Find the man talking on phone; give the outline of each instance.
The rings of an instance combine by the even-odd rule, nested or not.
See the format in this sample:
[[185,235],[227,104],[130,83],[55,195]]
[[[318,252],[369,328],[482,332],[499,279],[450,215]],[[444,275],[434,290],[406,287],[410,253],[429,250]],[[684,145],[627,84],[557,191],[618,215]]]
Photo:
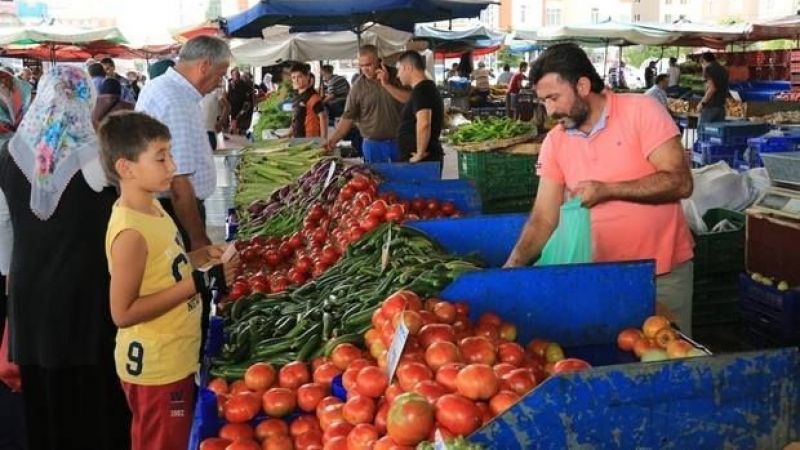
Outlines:
[[364,139],[362,150],[365,163],[378,163],[395,162],[400,160],[400,153],[397,142],[397,132],[403,106],[410,98],[410,92],[400,87],[395,77],[390,76],[389,69],[380,62],[376,46],[369,45],[359,48],[359,65],[362,75],[350,90],[342,117],[335,130],[326,143],[326,147],[330,152],[356,123]]

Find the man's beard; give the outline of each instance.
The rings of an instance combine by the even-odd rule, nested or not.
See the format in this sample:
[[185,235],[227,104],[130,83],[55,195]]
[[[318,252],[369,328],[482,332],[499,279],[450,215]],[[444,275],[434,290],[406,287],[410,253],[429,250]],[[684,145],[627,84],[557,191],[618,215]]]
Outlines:
[[561,123],[565,129],[574,129],[578,128],[584,124],[588,118],[590,112],[588,103],[577,97],[576,100],[568,114],[553,114],[553,118]]

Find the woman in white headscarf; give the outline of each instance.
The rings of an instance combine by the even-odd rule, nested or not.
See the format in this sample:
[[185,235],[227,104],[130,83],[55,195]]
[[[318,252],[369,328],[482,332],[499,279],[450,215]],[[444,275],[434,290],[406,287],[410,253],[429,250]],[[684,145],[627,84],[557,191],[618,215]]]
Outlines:
[[97,95],[87,73],[77,67],[57,66],[41,79],[37,95],[13,136],[0,151],[0,261],[11,261],[2,271],[9,274],[8,316],[11,358],[20,368],[29,449],[79,448],[104,450],[129,448],[130,414],[114,368],[113,353],[115,330],[109,312],[109,278],[104,250],[105,232],[116,192],[107,185],[99,160],[97,141],[92,122],[92,110]]
[[274,85],[272,80],[274,76],[268,72],[263,75],[261,85],[259,86],[263,94],[268,94],[272,93],[274,89]]

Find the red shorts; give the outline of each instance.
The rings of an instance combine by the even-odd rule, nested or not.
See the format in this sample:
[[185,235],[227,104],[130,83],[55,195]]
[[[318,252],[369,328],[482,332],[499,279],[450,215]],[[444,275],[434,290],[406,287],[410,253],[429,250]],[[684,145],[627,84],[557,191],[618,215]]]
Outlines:
[[194,374],[183,379],[166,385],[145,386],[121,382],[132,414],[131,433],[131,450],[184,450],[188,448],[192,421],[195,392]]

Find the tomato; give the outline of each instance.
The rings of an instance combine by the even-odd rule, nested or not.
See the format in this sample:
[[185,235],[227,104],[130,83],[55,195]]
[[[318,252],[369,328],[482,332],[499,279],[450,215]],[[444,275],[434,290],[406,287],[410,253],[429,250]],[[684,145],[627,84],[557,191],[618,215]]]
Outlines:
[[459,394],[473,400],[489,400],[498,390],[498,380],[491,366],[483,364],[470,364],[461,369],[456,378],[456,385]]
[[348,450],[347,437],[343,436],[332,437],[330,440],[325,441],[323,436],[324,443],[323,450]]
[[451,326],[446,324],[431,323],[422,327],[418,334],[419,341],[423,348],[427,349],[432,344],[440,341],[455,342],[455,332]]
[[491,414],[496,415],[501,414],[509,408],[520,399],[520,396],[514,392],[505,390],[499,392],[494,396],[491,399],[489,403]]
[[503,342],[497,346],[497,359],[501,362],[511,364],[518,367],[523,363],[525,356],[525,352],[521,345],[514,342]]
[[457,363],[451,363],[443,366],[438,369],[435,380],[446,389],[451,392],[457,392],[456,379],[459,372],[463,367],[463,364]]
[[480,401],[475,403],[476,407],[478,408],[481,413],[481,418],[482,424],[488,423],[493,417],[490,406],[487,402]]
[[226,403],[224,412],[225,418],[228,422],[237,423],[242,423],[251,420],[259,411],[259,404],[257,395],[251,392],[243,392],[241,393],[233,394]]
[[322,440],[323,436],[321,431],[317,430],[313,430],[301,434],[295,437],[294,441],[295,449],[298,450],[303,450],[322,449]]
[[225,448],[225,450],[261,450],[261,447],[254,440],[250,439],[239,439],[234,441]]
[[316,431],[320,433],[320,439],[322,431],[319,423],[317,419],[314,415],[301,415],[292,421],[289,427],[290,432],[289,435],[296,438],[301,435],[309,432]]
[[320,401],[317,406],[316,410],[316,414],[319,416],[321,413],[322,409],[328,406],[338,404],[343,404],[343,401],[337,397],[333,396],[327,396]]
[[415,385],[412,391],[425,397],[429,403],[434,404],[439,397],[448,393],[448,390],[434,380],[423,380]]
[[373,450],[414,450],[415,447],[411,446],[406,446],[398,444],[392,440],[390,436],[386,435],[377,440],[373,446]]
[[454,343],[446,341],[440,341],[432,343],[425,351],[425,361],[428,366],[435,371],[439,370],[440,367],[450,363],[461,362],[461,357],[459,349]]
[[416,384],[421,381],[433,379],[433,373],[428,367],[421,363],[417,362],[407,362],[399,365],[396,372],[397,379],[401,387],[407,392],[411,391]]
[[250,285],[252,292],[257,293],[261,293],[266,294],[270,292],[270,286],[268,281],[255,280]]
[[199,446],[199,450],[224,450],[232,442],[226,439],[215,437],[205,439],[201,442]]
[[244,423],[228,423],[223,425],[219,433],[219,437],[231,441],[235,441],[239,439],[254,439],[254,430],[248,425]]
[[349,397],[345,404],[342,412],[345,420],[353,425],[356,425],[362,423],[371,423],[374,419],[376,408],[375,401],[367,396],[359,395],[354,395]]
[[388,378],[385,372],[376,366],[369,366],[361,369],[357,375],[356,384],[356,392],[360,394],[374,399],[383,395],[388,386]]
[[228,384],[225,379],[219,378],[214,378],[208,384],[207,388],[213,392],[218,395],[227,394],[229,389]]
[[314,370],[313,375],[313,380],[315,383],[319,383],[323,385],[330,386],[333,380],[337,375],[341,374],[341,370],[337,367],[331,362],[324,362],[318,367]]
[[587,362],[583,360],[575,358],[569,358],[556,362],[553,368],[553,374],[562,373],[568,373],[581,371],[586,370],[591,368],[591,365]]
[[471,433],[481,426],[482,422],[481,412],[474,402],[458,394],[447,394],[437,400],[436,405],[436,418],[437,422],[449,430],[456,434],[465,436]]
[[441,204],[441,211],[444,215],[449,216],[453,215],[456,211],[456,207],[455,206],[452,202],[446,201]]
[[271,283],[271,292],[276,293],[282,292],[286,290],[290,281],[286,277],[282,276],[276,276]]
[[662,329],[657,332],[654,339],[657,344],[660,348],[665,349],[669,346],[669,344],[679,339],[678,334],[671,327],[667,327]]
[[344,200],[349,200],[353,198],[355,191],[352,186],[348,184],[343,187],[339,192],[339,197],[340,197]]
[[362,210],[367,208],[374,200],[373,196],[367,192],[360,192],[355,195],[354,201],[353,203],[355,207]]
[[288,271],[288,277],[290,282],[295,285],[301,285],[305,283],[307,279],[306,275],[304,273],[297,271],[293,268]]
[[406,393],[397,397],[389,409],[387,420],[387,432],[393,441],[401,445],[415,445],[426,439],[434,425],[435,417],[433,405],[422,396],[415,393]]
[[564,359],[565,356],[563,350],[559,344],[552,342],[548,344],[548,345],[545,351],[545,357],[546,361],[554,363]]
[[337,437],[342,437],[346,438],[349,433],[354,427],[353,425],[345,421],[340,421],[331,424],[326,428],[323,434],[322,440],[325,442]]
[[352,187],[354,191],[364,191],[367,187],[369,183],[368,179],[361,175],[356,175],[349,181],[347,185]]
[[363,423],[355,426],[350,432],[347,439],[348,450],[371,450],[374,443],[378,438],[377,430],[374,425]]
[[293,441],[291,437],[287,435],[283,435],[279,436],[275,436],[265,441],[262,447],[262,450],[294,450],[294,445]]
[[298,232],[296,232],[286,241],[287,243],[293,250],[297,250],[303,247],[304,244],[302,234]]
[[432,311],[437,318],[439,322],[444,323],[450,324],[454,322],[456,318],[456,311],[455,307],[452,303],[444,301],[440,301],[434,306]]
[[257,440],[262,441],[271,437],[290,434],[288,425],[284,420],[272,418],[263,420],[255,427],[255,436]]
[[313,263],[312,259],[306,256],[298,258],[294,265],[294,270],[300,273],[304,274],[308,274],[312,272],[313,268]]
[[549,345],[549,341],[541,339],[534,339],[529,342],[527,346],[527,350],[537,357],[544,359],[546,350],[548,345]]
[[515,369],[506,374],[502,379],[510,390],[520,395],[525,395],[537,385],[537,381],[529,369]]
[[499,328],[493,325],[485,324],[478,324],[474,330],[474,335],[483,337],[487,338],[491,342],[499,342]]
[[361,350],[353,344],[348,343],[344,343],[336,346],[336,347],[331,354],[331,362],[340,370],[346,370],[354,360],[361,358]]
[[268,363],[255,363],[246,370],[244,377],[245,384],[251,391],[262,391],[272,387],[276,379],[276,371],[272,365]]
[[321,400],[328,395],[329,387],[320,383],[311,382],[313,383],[307,383],[301,386],[297,390],[297,406],[302,410],[306,412],[313,412]]
[[330,245],[324,246],[320,255],[320,260],[324,265],[330,266],[334,264],[338,261],[339,257],[339,253]]
[[252,292],[251,291],[249,285],[243,281],[235,281],[232,287],[231,297],[235,297],[237,298],[248,295]]
[[505,322],[500,325],[498,330],[500,339],[510,342],[516,341],[518,332],[516,326],[510,323]]
[[423,326],[431,324],[435,324],[437,321],[436,317],[432,312],[422,309],[424,310],[419,311],[420,318],[422,319],[423,325]]
[[419,213],[426,209],[427,204],[426,203],[424,199],[420,198],[416,198],[411,201],[411,209],[415,212]]
[[342,379],[342,383],[344,387],[347,392],[356,392],[357,379],[360,369],[352,368],[348,368],[343,374]]
[[405,212],[402,206],[398,204],[392,204],[387,210],[385,216],[385,221],[390,222],[399,223],[403,221],[405,217]]
[[665,328],[671,327],[670,321],[663,316],[658,315],[654,315],[647,318],[644,323],[642,327],[643,332],[645,337],[653,339],[658,331]]
[[440,205],[438,201],[434,199],[429,199],[426,203],[426,210],[429,212],[435,213],[439,211]]
[[466,337],[460,341],[459,345],[464,362],[469,363],[476,363],[490,365],[494,365],[496,360],[495,345],[487,338],[482,336]]
[[294,361],[282,367],[278,374],[278,385],[281,387],[295,390],[304,384],[309,383],[311,380],[309,369],[306,363],[299,361]]
[[384,397],[385,401],[391,404],[395,398],[405,392],[403,388],[397,383],[393,383],[385,390]]
[[422,319],[417,311],[405,310],[393,316],[392,324],[395,329],[399,325],[401,317],[411,336],[417,335],[422,326],[423,326]]
[[369,216],[377,219],[381,221],[383,220],[387,212],[388,206],[384,200],[380,200],[380,199],[373,202],[370,206],[367,212]]
[[320,426],[324,430],[326,430],[334,424],[340,422],[346,422],[343,413],[344,404],[340,400],[339,403],[330,404],[320,409],[318,407],[317,414]]
[[497,328],[502,324],[501,318],[496,314],[492,312],[486,312],[481,315],[478,320],[478,325],[488,325],[493,326]]
[[514,370],[518,368],[518,367],[509,363],[505,362],[501,362],[493,366],[493,370],[495,374],[498,379],[502,379],[505,375]]
[[271,417],[282,417],[292,412],[296,406],[296,397],[293,391],[287,388],[279,387],[267,390],[262,397],[262,406],[265,413]]

